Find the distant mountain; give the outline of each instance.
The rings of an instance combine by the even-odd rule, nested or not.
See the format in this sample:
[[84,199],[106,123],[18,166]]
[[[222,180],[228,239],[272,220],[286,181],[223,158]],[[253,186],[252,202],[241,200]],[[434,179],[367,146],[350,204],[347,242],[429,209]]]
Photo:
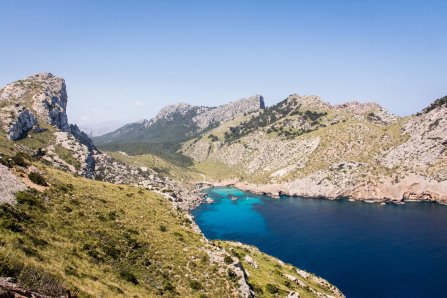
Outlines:
[[123,126],[126,122],[119,120],[115,120],[117,121],[109,121],[93,123],[86,123],[78,124],[78,127],[89,136],[92,137],[98,137],[116,130],[117,129]]
[[262,96],[256,95],[218,107],[207,107],[190,105],[186,103],[182,103],[166,106],[151,120],[144,120],[128,124],[114,131],[103,136],[93,138],[96,145],[107,150],[118,151],[124,151],[133,154],[152,153],[186,165],[190,165],[190,160],[177,152],[181,143],[222,124],[226,123],[238,117],[257,112],[264,108],[264,102]]

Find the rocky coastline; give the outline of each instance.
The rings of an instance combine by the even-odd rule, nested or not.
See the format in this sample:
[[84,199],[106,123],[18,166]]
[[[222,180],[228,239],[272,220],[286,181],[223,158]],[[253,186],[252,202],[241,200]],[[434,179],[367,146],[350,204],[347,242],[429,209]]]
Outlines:
[[351,201],[364,201],[370,203],[385,203],[404,204],[407,202],[435,202],[441,204],[447,205],[447,194],[445,190],[443,182],[434,184],[431,188],[427,187],[421,189],[421,185],[414,180],[412,182],[404,181],[400,184],[393,187],[385,184],[373,187],[362,185],[355,187],[343,189],[342,188],[336,189],[326,192],[310,187],[307,190],[293,189],[293,183],[271,184],[263,184],[263,185],[237,181],[235,180],[226,180],[213,183],[210,183],[210,187],[221,187],[232,186],[243,191],[248,191],[257,194],[270,196],[274,198],[280,198],[280,196],[299,196],[309,198],[323,198],[331,200],[348,199]]

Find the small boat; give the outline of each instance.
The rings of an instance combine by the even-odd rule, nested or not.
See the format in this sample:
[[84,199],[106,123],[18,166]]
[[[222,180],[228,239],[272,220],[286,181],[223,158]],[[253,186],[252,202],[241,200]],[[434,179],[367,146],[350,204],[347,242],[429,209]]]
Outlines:
[[231,200],[233,201],[237,201],[239,199],[236,197],[232,197]]

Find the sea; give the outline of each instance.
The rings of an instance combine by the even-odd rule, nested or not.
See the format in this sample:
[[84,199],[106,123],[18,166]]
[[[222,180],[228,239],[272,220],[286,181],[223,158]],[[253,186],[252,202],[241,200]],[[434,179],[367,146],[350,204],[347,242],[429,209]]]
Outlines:
[[[210,239],[232,240],[256,246],[262,251],[304,270],[322,277],[339,288],[348,297],[447,297],[447,255],[447,206],[434,203],[411,202],[404,205],[369,203],[359,201],[335,200],[284,196],[279,199],[242,191],[232,187],[216,187],[204,191],[216,203],[201,205],[191,212],[205,236]],[[234,196],[239,200],[231,200]]]

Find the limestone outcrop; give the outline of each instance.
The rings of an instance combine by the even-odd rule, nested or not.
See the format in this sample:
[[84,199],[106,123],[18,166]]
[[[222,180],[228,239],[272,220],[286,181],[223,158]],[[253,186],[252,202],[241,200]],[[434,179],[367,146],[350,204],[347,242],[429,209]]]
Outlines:
[[[38,126],[33,132],[40,133],[49,129],[40,126],[49,126],[55,129],[54,135],[57,140],[59,131],[75,136],[69,146],[60,142],[64,148],[70,151],[72,156],[82,164],[81,169],[76,169],[75,165],[68,163],[52,149],[54,144],[49,144],[48,151],[54,154],[51,156],[47,155],[47,159],[55,165],[61,165],[73,172],[90,177],[94,171],[95,164],[93,156],[97,153],[96,148],[90,138],[75,125],[69,125],[68,118],[66,112],[68,97],[66,87],[65,80],[55,76],[50,73],[40,73],[6,85],[0,91],[0,111],[1,127],[9,134],[8,137],[14,141],[24,137],[33,127]],[[82,149],[82,145],[86,146],[86,150]]]
[[159,121],[173,121],[178,115],[183,116],[187,115],[189,113],[192,117],[192,122],[197,125],[199,131],[209,127],[214,124],[224,123],[244,114],[256,112],[265,107],[263,97],[260,95],[255,95],[250,97],[244,98],[219,107],[211,108],[212,107],[194,106],[183,102],[176,104],[166,106],[153,118],[149,121],[144,123],[145,126],[149,126],[153,125]]
[[9,130],[9,138],[14,141],[24,136],[29,130],[33,128],[33,126],[38,124],[37,118],[31,113],[30,114],[29,110],[26,109],[21,112],[20,112]]

